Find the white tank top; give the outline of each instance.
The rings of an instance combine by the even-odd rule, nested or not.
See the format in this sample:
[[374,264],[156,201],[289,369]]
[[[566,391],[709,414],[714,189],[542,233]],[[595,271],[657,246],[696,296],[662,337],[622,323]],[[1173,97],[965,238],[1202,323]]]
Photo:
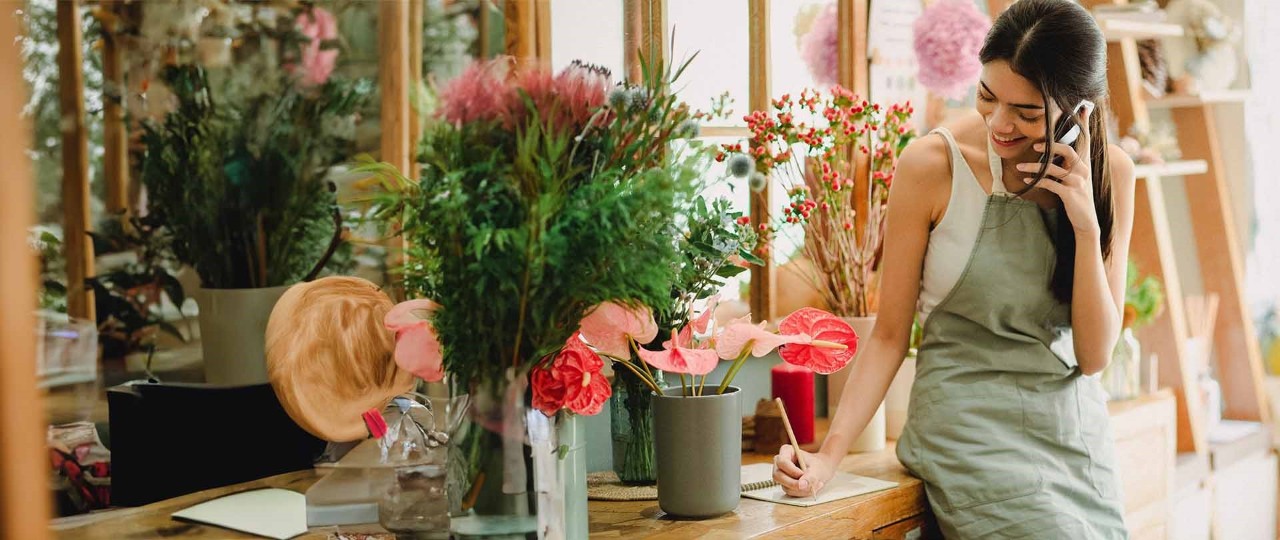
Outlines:
[[[952,133],[946,127],[939,127],[930,132],[940,134],[945,140],[949,151],[952,174],[951,191],[944,218],[931,230],[924,259],[921,285],[917,309],[920,322],[924,323],[932,311],[951,291],[958,282],[967,264],[978,237],[988,196],[960,151],[959,147]],[[988,141],[988,160],[993,176],[993,194],[1008,195],[1002,180],[1002,168],[1000,158],[992,151]]]

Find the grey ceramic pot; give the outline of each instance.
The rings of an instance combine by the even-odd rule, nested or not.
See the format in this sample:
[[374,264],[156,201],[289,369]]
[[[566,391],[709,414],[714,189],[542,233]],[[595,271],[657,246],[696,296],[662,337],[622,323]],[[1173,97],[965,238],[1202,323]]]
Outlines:
[[665,512],[675,516],[699,518],[718,516],[735,510],[739,504],[741,480],[741,414],[739,388],[729,386],[723,395],[714,394],[715,385],[707,384],[709,395],[682,398],[680,386],[665,390],[663,395],[655,396],[653,404],[655,444],[659,506]]

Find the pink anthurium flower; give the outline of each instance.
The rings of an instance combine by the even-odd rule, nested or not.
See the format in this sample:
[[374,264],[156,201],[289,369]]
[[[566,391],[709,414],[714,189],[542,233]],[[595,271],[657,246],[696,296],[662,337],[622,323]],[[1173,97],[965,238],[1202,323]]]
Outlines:
[[643,348],[639,348],[639,355],[647,364],[664,371],[696,375],[705,375],[713,370],[719,362],[719,358],[715,350],[704,348],[696,349],[683,346],[684,342],[673,333],[672,340],[665,342],[663,351],[650,351]]
[[810,343],[793,343],[785,345],[779,352],[785,362],[809,368],[818,373],[829,374],[839,370],[846,366],[856,355],[859,337],[855,331],[843,320],[822,310],[806,307],[795,311],[779,323],[779,331],[791,334],[806,334],[813,337]]
[[747,322],[736,322],[728,325],[716,339],[716,350],[719,357],[723,359],[735,359],[744,354],[749,346],[751,355],[755,357],[763,357],[778,347],[789,344],[807,344],[813,341],[809,335],[803,333],[795,334],[777,334],[764,329],[764,322],[758,325]]
[[435,331],[426,317],[441,306],[430,300],[418,299],[400,303],[393,307],[384,318],[384,325],[396,335],[395,361],[399,367],[429,382],[441,381],[444,376],[441,347]]
[[658,329],[651,310],[644,306],[631,308],[612,302],[605,302],[594,307],[580,323],[580,332],[587,342],[602,354],[616,358],[630,358],[629,340],[633,339],[638,343],[648,343],[657,337]]
[[706,306],[702,314],[691,322],[691,326],[693,327],[693,331],[699,334],[706,334],[709,329],[709,324],[712,320],[720,299],[720,295],[716,294],[708,298]]

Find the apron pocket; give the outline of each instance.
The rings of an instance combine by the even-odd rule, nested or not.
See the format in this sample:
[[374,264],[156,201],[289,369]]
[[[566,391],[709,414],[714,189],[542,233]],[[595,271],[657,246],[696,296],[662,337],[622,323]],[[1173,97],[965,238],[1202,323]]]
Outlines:
[[1118,473],[1115,468],[1116,463],[1114,438],[1110,426],[1110,419],[1105,394],[1099,382],[1091,378],[1081,377],[1077,382],[1078,391],[1085,397],[1080,402],[1081,435],[1090,459],[1089,474],[1091,482],[1101,497],[1108,499],[1118,498]]
[[935,487],[929,492],[945,510],[952,511],[1029,495],[1040,490],[1043,480],[1028,442],[1023,424],[1024,416],[1017,388],[1007,387],[998,392],[984,392],[980,395],[940,396],[928,405],[917,428],[915,442],[918,446],[926,480]]

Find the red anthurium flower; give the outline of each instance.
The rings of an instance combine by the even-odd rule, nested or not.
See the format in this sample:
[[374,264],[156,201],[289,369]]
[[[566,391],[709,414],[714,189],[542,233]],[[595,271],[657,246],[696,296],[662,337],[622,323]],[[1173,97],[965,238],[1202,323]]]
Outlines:
[[548,365],[535,367],[531,376],[533,406],[550,418],[563,407],[579,415],[593,415],[600,412],[611,393],[611,387],[601,372],[604,364],[600,357],[581,340],[579,334],[575,333],[556,357]]
[[422,299],[403,302],[393,307],[384,318],[384,325],[396,334],[396,344],[394,359],[399,367],[430,382],[442,381],[444,374],[441,347],[436,334],[427,317],[440,306],[433,301]]
[[686,326],[680,333],[678,338],[673,331],[673,339],[665,342],[663,351],[651,351],[641,348],[639,354],[642,360],[654,367],[664,371],[697,375],[705,375],[715,368],[719,360],[715,350],[704,348],[695,349],[684,346],[689,343],[690,327]]
[[629,339],[633,339],[640,344],[648,343],[657,337],[658,329],[651,310],[644,306],[631,308],[611,302],[605,302],[593,307],[580,324],[580,332],[585,339],[602,354],[623,359],[630,358]]
[[730,323],[716,339],[716,350],[719,357],[723,359],[736,359],[746,351],[749,345],[751,355],[755,357],[763,357],[778,347],[789,344],[807,344],[812,342],[812,337],[802,333],[790,335],[778,334],[764,330],[764,323],[752,324],[748,321]]
[[795,311],[780,322],[778,326],[780,332],[791,334],[805,334],[813,337],[810,343],[793,343],[783,346],[779,352],[785,362],[809,368],[818,373],[829,374],[839,370],[847,365],[855,356],[858,345],[858,335],[845,321],[822,310],[806,307]]

